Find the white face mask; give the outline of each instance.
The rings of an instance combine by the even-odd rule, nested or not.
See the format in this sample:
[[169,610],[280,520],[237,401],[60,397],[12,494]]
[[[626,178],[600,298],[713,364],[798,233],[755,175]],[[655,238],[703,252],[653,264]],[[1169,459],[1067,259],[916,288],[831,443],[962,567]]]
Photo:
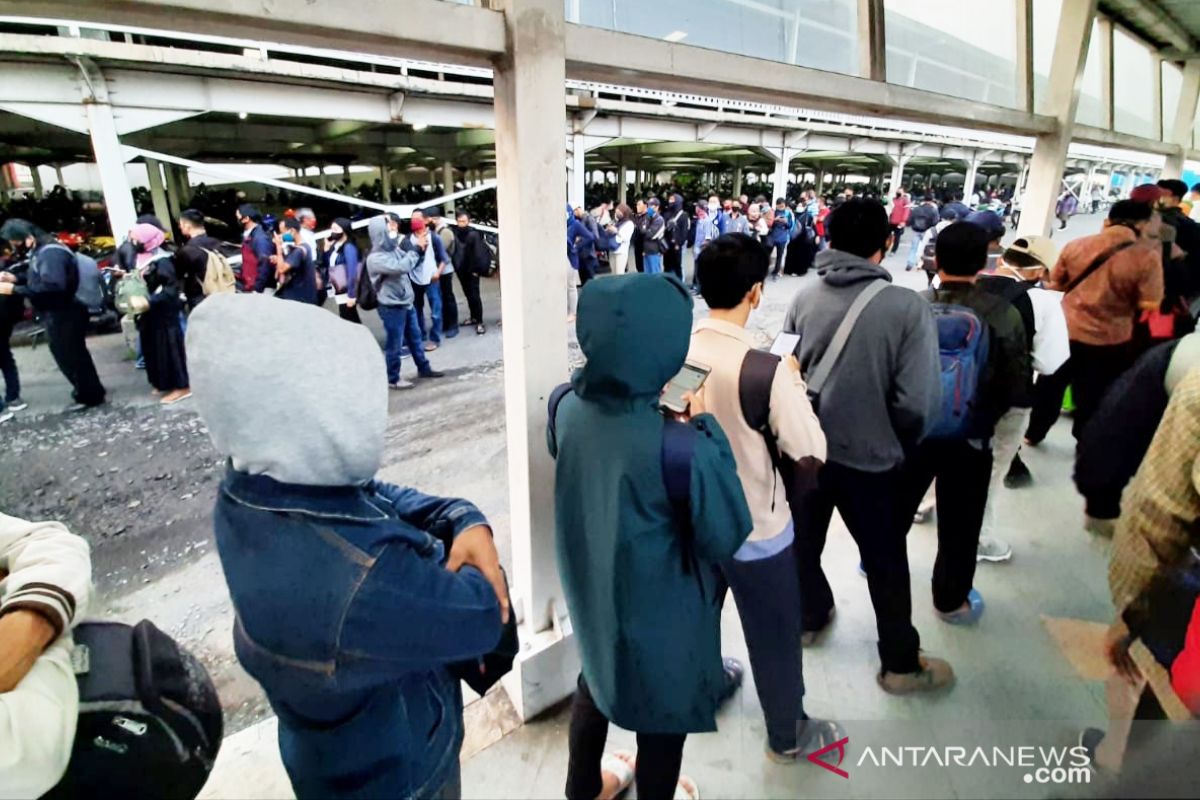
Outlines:
[[388,231],[388,239],[395,240],[399,238],[399,231],[389,230]]
[[716,212],[719,208],[719,204],[710,202],[707,207],[710,212]]

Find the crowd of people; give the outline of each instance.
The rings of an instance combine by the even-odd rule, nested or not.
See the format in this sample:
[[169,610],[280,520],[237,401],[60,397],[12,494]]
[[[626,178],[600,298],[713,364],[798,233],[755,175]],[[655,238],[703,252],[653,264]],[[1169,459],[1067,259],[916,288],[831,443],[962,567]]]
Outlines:
[[[937,549],[930,594],[938,622],[953,626],[985,625],[986,600],[975,586],[976,565],[1006,561],[1013,549],[990,532],[998,490],[1035,481],[1018,452],[1042,444],[1070,389],[1077,446],[1075,481],[1086,500],[1086,529],[1112,539],[1110,584],[1117,613],[1106,654],[1121,675],[1144,678],[1135,717],[1152,722],[1179,705],[1200,714],[1200,484],[1200,344],[1190,307],[1200,293],[1200,225],[1185,213],[1186,184],[1165,179],[1111,205],[1102,231],[1059,247],[1047,236],[1021,235],[1004,247],[1004,217],[955,195],[943,204],[897,192],[889,209],[873,197],[703,200],[687,211],[682,194],[567,214],[568,262],[580,281],[575,326],[586,363],[550,397],[546,439],[554,460],[557,562],[582,666],[571,710],[566,797],[612,799],[636,782],[639,798],[699,798],[699,786],[681,773],[686,736],[715,730],[717,709],[740,689],[745,667],[722,653],[719,615],[728,593],[735,599],[765,726],[764,756],[785,765],[820,756],[848,734],[840,723],[807,715],[802,651],[831,645],[837,603],[821,558],[835,508],[857,545],[877,624],[879,689],[892,695],[922,695],[951,690],[956,667],[924,649],[913,621],[907,534],[936,514]],[[353,223],[338,218],[322,241],[304,208],[267,231],[255,207],[243,205],[242,291],[203,291],[217,268],[200,213],[180,215],[188,244],[169,254],[161,225],[142,220],[128,235],[135,268],[152,291],[134,302],[147,373],[166,397],[189,391],[218,451],[229,460],[214,514],[216,541],[237,619],[233,635],[239,661],[263,687],[279,720],[281,754],[298,797],[460,796],[461,677],[478,679],[514,653],[503,644],[514,617],[489,522],[474,504],[380,482],[389,388],[406,388],[399,369],[405,347],[422,377],[439,377],[426,356],[458,327],[451,275],[458,276],[477,333],[483,331],[477,288],[487,249],[462,213],[453,225],[436,213],[372,218],[366,255],[349,238]],[[27,223],[11,220],[0,233],[33,262],[22,275],[0,271],[0,295],[22,294],[44,313],[56,358],[84,407],[104,399],[72,303],[75,262]],[[818,274],[792,297],[776,348],[760,352],[746,326],[772,277],[813,268]],[[72,621],[61,605],[15,603],[20,590],[0,602],[0,626],[18,609],[42,616],[22,653],[57,658]],[[931,283],[922,293],[896,286],[882,262],[907,232]],[[388,331],[383,352],[359,322],[367,294]],[[1158,726],[1129,736],[1129,758],[1161,752]],[[638,751],[605,752],[610,723],[637,734]],[[282,429],[276,415],[284,404],[311,424]],[[1158,670],[1130,661],[1133,642],[1146,644]],[[272,347],[227,348],[229,329]],[[1105,733],[1088,729],[1080,740],[1094,753]],[[293,365],[315,359],[327,366],[319,377]],[[669,402],[677,379],[702,374]],[[708,314],[695,322],[693,294],[702,296]],[[694,251],[694,274],[685,276],[686,249]],[[318,308],[332,294],[339,315]]]

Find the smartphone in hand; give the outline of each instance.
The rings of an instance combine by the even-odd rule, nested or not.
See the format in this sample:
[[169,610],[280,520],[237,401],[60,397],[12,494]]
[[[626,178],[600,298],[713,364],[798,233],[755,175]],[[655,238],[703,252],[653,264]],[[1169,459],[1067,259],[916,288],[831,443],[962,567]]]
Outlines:
[[685,394],[699,391],[711,371],[711,367],[695,362],[687,361],[679,372],[667,384],[660,398],[660,408],[676,414],[682,414],[686,412],[688,403],[682,398]]
[[789,355],[794,355],[800,340],[800,335],[786,332],[781,332],[774,341],[769,352],[773,355],[783,358]]

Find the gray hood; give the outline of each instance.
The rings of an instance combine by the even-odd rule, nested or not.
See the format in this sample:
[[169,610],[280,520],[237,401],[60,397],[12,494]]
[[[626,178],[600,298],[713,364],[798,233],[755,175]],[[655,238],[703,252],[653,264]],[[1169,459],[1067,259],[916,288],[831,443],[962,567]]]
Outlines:
[[[252,474],[264,474],[283,483],[319,486],[356,485],[372,478],[380,466],[387,415],[386,369],[379,346],[365,327],[348,323],[314,305],[285,301],[257,294],[216,294],[198,306],[189,318],[186,345],[193,400],[218,452],[232,459],[234,468]],[[241,346],[248,341],[264,346]]]
[[368,232],[372,248],[374,250],[388,251],[396,249],[399,243],[399,239],[393,240],[388,237],[387,224],[387,220],[385,216],[381,215],[371,219],[368,223]]
[[820,277],[830,286],[847,286],[861,282],[883,278],[891,283],[892,277],[887,270],[857,255],[832,249],[827,249],[817,254],[814,260],[814,265]]

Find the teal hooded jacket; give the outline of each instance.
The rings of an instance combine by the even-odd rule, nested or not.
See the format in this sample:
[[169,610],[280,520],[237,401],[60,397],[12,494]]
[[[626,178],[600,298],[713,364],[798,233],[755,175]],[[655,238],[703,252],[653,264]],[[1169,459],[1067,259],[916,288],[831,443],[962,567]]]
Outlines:
[[558,562],[572,624],[580,648],[583,674],[598,708],[611,721],[631,732],[677,734],[715,730],[715,712],[724,681],[720,651],[717,563],[729,559],[751,533],[752,524],[729,442],[715,418],[703,413],[689,423],[697,432],[691,469],[690,504],[695,569],[684,569],[682,538],[664,483],[661,451],[664,419],[657,407],[661,388],[682,368],[689,345],[693,301],[675,277],[639,274],[593,280],[579,296],[577,334],[588,363],[572,377],[574,391],[561,402],[548,446],[556,459],[556,538]]

